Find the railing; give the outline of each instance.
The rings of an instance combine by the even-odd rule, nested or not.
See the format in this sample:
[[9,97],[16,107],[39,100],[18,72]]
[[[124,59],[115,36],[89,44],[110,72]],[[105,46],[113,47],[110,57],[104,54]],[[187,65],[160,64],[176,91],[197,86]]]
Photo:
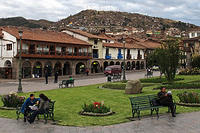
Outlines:
[[111,54],[109,54],[105,56],[105,59],[111,59]]
[[[83,52],[78,52],[80,53],[76,52],[78,53],[67,52],[63,51],[64,52],[58,51],[45,51],[39,50],[35,51],[27,50],[22,50],[22,55],[28,56],[30,55],[34,55],[43,56],[41,55],[50,56],[62,56],[60,57],[65,56],[82,56],[89,57],[93,55],[91,53]],[[18,53],[19,55],[19,50]]]
[[119,53],[117,58],[119,59],[123,59],[123,55],[120,53]]

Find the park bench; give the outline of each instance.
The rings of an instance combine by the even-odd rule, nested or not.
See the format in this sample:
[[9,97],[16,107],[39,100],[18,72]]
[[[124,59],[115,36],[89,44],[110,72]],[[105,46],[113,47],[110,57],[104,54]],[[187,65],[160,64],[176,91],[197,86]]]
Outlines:
[[[159,109],[167,106],[156,105],[155,106],[153,101],[157,100],[158,99],[157,95],[147,95],[147,96],[131,97],[130,98],[131,105],[132,109],[132,115],[134,119],[135,114],[137,114],[139,121],[140,119],[140,111],[146,110],[150,110],[151,115],[152,117],[153,112],[156,111],[157,118],[159,118]],[[176,105],[174,100],[174,107],[176,113]],[[170,112],[170,110],[168,107],[168,112]]]
[[[38,114],[37,118],[38,118],[39,121],[39,116],[42,115],[44,116],[45,124],[47,123],[48,118],[50,118],[53,122],[54,120],[54,107],[55,101],[51,101],[49,102],[49,106],[48,110],[47,110],[42,114]],[[17,117],[17,121],[18,120],[21,113],[21,106],[20,106],[18,107],[17,108],[16,113]],[[31,115],[30,113],[29,115]]]
[[74,79],[72,80],[61,80],[63,81],[59,84],[59,88],[63,88],[63,85],[65,88],[69,87],[70,84],[71,87],[74,86]]
[[121,75],[120,74],[118,75],[113,75],[111,80],[114,81],[121,81]]

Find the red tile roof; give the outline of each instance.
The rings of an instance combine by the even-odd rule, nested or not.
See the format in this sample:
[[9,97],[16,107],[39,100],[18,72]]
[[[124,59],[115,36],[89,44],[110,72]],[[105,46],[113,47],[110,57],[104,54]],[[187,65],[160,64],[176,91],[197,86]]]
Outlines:
[[[147,49],[145,47],[136,43],[126,43],[125,46],[125,48],[132,49]],[[123,43],[115,42],[113,43],[103,43],[103,46],[108,47],[119,48],[123,48]]]
[[61,32],[51,31],[47,30],[35,29],[24,28],[14,27],[1,27],[1,29],[9,33],[14,36],[18,39],[20,38],[18,32],[20,29],[23,30],[23,34],[22,39],[27,40],[42,41],[46,42],[61,43],[70,44],[87,45],[91,45],[86,42],[75,38],[65,33]]
[[146,40],[143,42],[141,42],[141,46],[142,45],[149,49],[155,49],[160,47],[161,45],[162,44],[156,41],[147,39],[148,40]]
[[96,39],[105,39],[107,38],[95,35],[92,34],[78,29],[66,29],[69,31],[79,34],[83,36],[85,36],[89,38]]

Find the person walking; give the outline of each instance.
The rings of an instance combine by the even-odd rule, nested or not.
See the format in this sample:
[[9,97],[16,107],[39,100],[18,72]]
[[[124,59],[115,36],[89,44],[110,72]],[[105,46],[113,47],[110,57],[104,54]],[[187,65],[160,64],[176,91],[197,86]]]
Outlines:
[[89,70],[90,69],[86,68],[86,73],[87,77],[89,74]]
[[45,70],[45,76],[46,84],[48,84],[48,72],[49,71]]
[[58,81],[58,71],[56,71],[54,75],[55,76],[54,81],[54,83],[57,83]]

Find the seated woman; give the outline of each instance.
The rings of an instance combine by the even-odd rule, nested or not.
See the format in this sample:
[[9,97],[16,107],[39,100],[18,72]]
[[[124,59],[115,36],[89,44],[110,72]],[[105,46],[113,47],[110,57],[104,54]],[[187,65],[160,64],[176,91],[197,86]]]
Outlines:
[[173,101],[171,93],[167,93],[166,90],[166,88],[162,88],[160,92],[159,91],[158,96],[159,100],[158,98],[158,103],[163,106],[168,106],[170,108],[172,115],[172,117],[176,117],[175,114],[175,110]]
[[21,113],[25,114],[24,115],[24,122],[26,122],[27,115],[32,111],[30,107],[28,106],[34,106],[32,105],[38,104],[40,99],[39,98],[35,98],[34,94],[30,94],[30,97],[28,98],[27,99],[23,104],[21,109]]
[[43,114],[47,109],[48,111],[49,105],[49,101],[50,101],[47,96],[43,95],[45,94],[40,94],[39,97],[40,97],[40,101],[38,109],[32,113],[32,114],[28,119],[28,120],[30,124],[34,122],[35,119],[38,114]]

